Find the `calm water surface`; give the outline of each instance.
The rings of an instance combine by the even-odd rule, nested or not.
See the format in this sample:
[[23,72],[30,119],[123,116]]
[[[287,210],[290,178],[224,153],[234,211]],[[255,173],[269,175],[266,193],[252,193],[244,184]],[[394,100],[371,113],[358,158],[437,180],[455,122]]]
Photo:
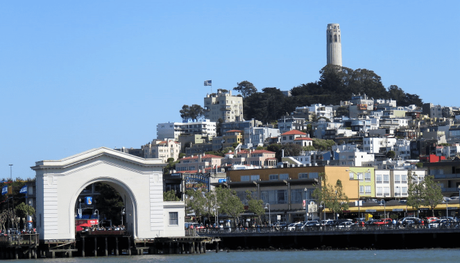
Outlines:
[[363,262],[367,263],[390,262],[420,263],[427,262],[460,262],[460,249],[417,249],[415,250],[367,250],[345,251],[270,251],[254,252],[250,251],[242,252],[221,252],[217,253],[209,251],[208,253],[199,255],[156,255],[105,257],[68,258],[25,260],[7,260],[13,262],[66,262],[70,263],[93,262],[103,263],[108,262],[193,262],[201,263],[228,262],[288,262],[290,263],[299,262]]

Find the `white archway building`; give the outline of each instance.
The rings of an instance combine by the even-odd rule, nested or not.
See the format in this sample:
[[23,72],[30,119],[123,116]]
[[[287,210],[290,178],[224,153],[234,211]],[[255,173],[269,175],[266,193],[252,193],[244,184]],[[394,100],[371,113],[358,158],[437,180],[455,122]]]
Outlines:
[[88,185],[98,182],[107,183],[117,190],[122,197],[125,204],[126,214],[126,220],[125,224],[128,231],[135,239],[148,239],[158,237],[185,236],[184,221],[185,207],[183,202],[163,202],[163,188],[162,169],[165,164],[158,159],[146,159],[107,148],[102,147],[91,150],[60,160],[39,161],[31,168],[36,171],[36,227],[41,240],[70,240],[75,239],[75,205],[80,194]]

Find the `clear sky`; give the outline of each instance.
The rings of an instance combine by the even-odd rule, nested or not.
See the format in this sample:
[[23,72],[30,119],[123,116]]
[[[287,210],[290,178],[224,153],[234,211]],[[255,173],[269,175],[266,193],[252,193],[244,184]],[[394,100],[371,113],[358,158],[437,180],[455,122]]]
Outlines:
[[260,90],[266,87],[276,87],[282,90],[289,90],[301,84],[318,81],[320,69],[326,64],[326,28],[328,23],[340,23],[342,38],[343,66],[353,69],[363,68],[372,70],[381,77],[384,86],[397,85],[408,93],[418,94],[424,101],[447,106],[459,106],[460,16],[460,1],[387,0],[383,1],[268,1],[46,1],[2,1],[0,5],[0,84],[1,90],[0,117],[1,125],[0,178],[8,178],[10,174],[9,164],[13,164],[13,177],[32,178],[36,175],[30,168],[36,161],[61,159],[97,147],[139,147],[156,138],[156,123],[181,121],[179,111],[183,105],[203,104],[203,98],[212,88],[203,86],[203,80],[213,80],[212,90],[231,89],[244,80],[250,81]]

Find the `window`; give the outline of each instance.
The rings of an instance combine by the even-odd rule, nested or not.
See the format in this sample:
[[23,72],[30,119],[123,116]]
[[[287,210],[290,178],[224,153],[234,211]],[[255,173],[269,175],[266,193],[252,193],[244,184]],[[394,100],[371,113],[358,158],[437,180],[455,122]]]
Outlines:
[[286,204],[287,202],[287,191],[285,190],[277,190],[277,204]]
[[360,184],[359,189],[360,194],[363,194],[364,192],[364,186],[361,186]]
[[311,172],[313,173],[309,173],[309,178],[312,179],[319,178],[319,173],[317,172]]
[[178,212],[169,212],[169,225],[178,225]]
[[378,174],[376,176],[376,183],[382,183],[382,175]]
[[371,173],[365,173],[365,181],[366,181],[370,182],[371,180]]
[[269,176],[269,180],[278,180],[279,178],[278,174],[270,174]]
[[302,203],[304,198],[305,198],[305,193],[303,189],[292,189],[291,192],[291,203],[295,203],[297,204]]
[[354,173],[352,172],[349,173],[349,177],[352,181],[354,178]]
[[308,173],[299,173],[298,176],[299,179],[308,179]]
[[386,173],[383,177],[383,183],[389,183],[389,175],[387,174]]
[[279,176],[280,180],[288,180],[289,178],[289,174],[280,174],[280,178]]
[[382,196],[382,187],[377,187],[376,190],[376,195],[378,196]]
[[257,181],[261,178],[260,177],[259,175],[251,175],[250,179],[251,177],[251,181]]
[[401,178],[402,183],[407,183],[407,175],[402,175]]
[[249,175],[245,175],[241,176],[240,182],[241,180],[242,182],[245,181],[249,181],[250,177]]
[[402,195],[407,195],[407,187],[402,187]]
[[365,186],[365,193],[367,194],[371,194],[371,186]]
[[395,183],[400,183],[400,175],[396,174],[395,177]]
[[363,173],[357,173],[359,181],[363,181]]
[[389,196],[390,192],[390,188],[389,187],[385,187],[384,190],[384,196]]

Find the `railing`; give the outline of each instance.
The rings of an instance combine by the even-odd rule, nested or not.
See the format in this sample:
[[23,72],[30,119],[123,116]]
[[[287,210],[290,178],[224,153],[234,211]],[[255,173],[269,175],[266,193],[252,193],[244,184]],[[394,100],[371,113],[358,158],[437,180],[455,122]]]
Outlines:
[[38,244],[39,240],[38,239],[38,234],[2,234],[2,236],[0,236],[0,244],[9,246],[16,245],[31,245]]
[[203,236],[210,235],[214,236],[237,235],[239,234],[244,235],[258,234],[295,233],[317,233],[340,232],[347,232],[351,231],[357,232],[370,231],[368,232],[377,231],[395,231],[410,230],[417,231],[421,230],[430,231],[434,231],[442,229],[456,229],[460,230],[460,223],[456,223],[448,222],[450,223],[441,224],[437,226],[413,223],[409,224],[401,224],[371,225],[373,224],[365,225],[359,225],[355,224],[348,226],[337,225],[325,226],[319,226],[298,228],[278,227],[252,227],[244,228],[246,227],[238,228],[216,228],[194,229],[186,230],[186,232],[192,230],[189,234]]

